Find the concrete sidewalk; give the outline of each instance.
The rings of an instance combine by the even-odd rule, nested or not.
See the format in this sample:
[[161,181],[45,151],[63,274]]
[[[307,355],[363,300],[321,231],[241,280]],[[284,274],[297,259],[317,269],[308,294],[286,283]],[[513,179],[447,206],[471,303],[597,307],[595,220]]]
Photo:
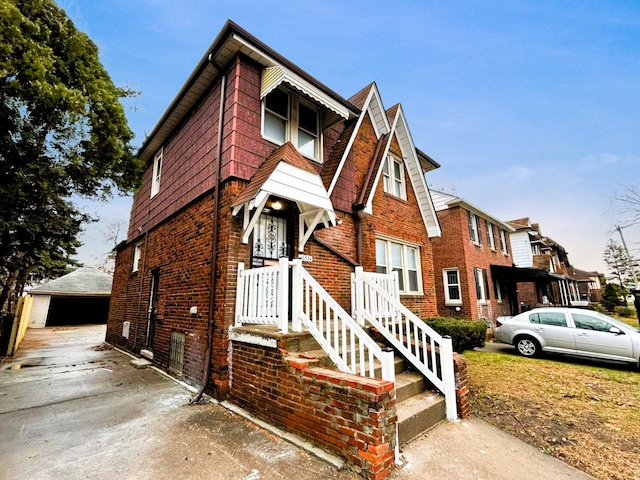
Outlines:
[[[218,404],[188,406],[190,391],[152,369],[137,370],[129,365],[129,357],[115,350],[99,348],[104,338],[104,325],[30,330],[18,355],[0,367],[0,479],[137,479],[141,478],[176,479],[249,480],[291,478],[342,480],[363,478],[350,471],[336,468]],[[593,478],[477,419],[455,423],[445,422],[402,447],[404,465],[393,472],[392,479],[450,480],[493,480],[586,479]]]

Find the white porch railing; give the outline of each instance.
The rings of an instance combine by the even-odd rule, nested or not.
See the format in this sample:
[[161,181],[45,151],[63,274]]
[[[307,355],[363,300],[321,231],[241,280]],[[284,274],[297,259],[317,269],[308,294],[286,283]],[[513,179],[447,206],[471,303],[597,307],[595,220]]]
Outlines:
[[277,325],[280,331],[287,334],[289,326],[289,268],[291,268],[291,309],[292,331],[299,332],[306,328],[340,370],[364,376],[375,377],[376,366],[380,366],[382,379],[395,382],[394,361],[393,351],[385,352],[303,267],[300,260],[288,261],[282,258],[277,266],[263,267],[246,270],[241,262],[238,267],[235,325],[252,324],[270,324]]
[[457,419],[457,415],[452,343],[450,338],[444,338],[432,329],[428,325],[409,310],[391,293],[382,286],[377,274],[364,273],[362,267],[357,267],[353,277],[355,296],[355,305],[354,310],[360,323],[366,321],[376,328],[394,348],[408,360],[435,386],[445,395],[447,419],[454,421]]
[[235,325],[240,326],[244,324],[276,324],[283,333],[288,333],[289,317],[288,311],[289,301],[288,295],[289,275],[289,263],[287,259],[280,259],[278,265],[245,270],[243,263],[238,263]]

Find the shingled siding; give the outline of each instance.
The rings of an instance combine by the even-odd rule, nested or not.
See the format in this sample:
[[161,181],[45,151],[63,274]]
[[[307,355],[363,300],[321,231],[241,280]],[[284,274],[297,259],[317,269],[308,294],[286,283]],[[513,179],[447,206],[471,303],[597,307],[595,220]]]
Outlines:
[[288,360],[283,350],[238,342],[232,342],[231,400],[242,408],[249,410],[255,415],[283,429],[308,439],[317,445],[347,460],[350,467],[368,479],[379,480],[387,476],[393,467],[395,458],[396,426],[396,403],[394,383],[382,380],[366,378],[322,368],[313,368],[308,360]]

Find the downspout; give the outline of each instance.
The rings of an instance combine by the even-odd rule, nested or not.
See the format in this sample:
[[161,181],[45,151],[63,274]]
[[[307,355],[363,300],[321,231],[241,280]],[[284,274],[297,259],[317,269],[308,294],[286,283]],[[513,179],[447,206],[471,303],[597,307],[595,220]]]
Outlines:
[[362,227],[360,214],[365,208],[365,196],[367,187],[371,181],[373,173],[373,168],[370,168],[374,165],[382,147],[383,142],[381,137],[378,141],[372,159],[372,164],[368,171],[357,201],[352,207],[352,211],[354,216],[354,220],[356,225],[357,257],[357,264],[361,266],[362,264]]
[[[212,348],[215,313],[215,298],[217,282],[216,280],[217,264],[218,236],[218,215],[220,200],[220,188],[221,184],[220,177],[221,168],[222,138],[225,103],[225,96],[226,74],[223,74],[221,81],[221,88],[219,106],[219,114],[217,138],[217,152],[215,189],[212,236],[211,265],[211,283],[208,318],[207,344],[207,349],[205,359],[204,371],[200,389],[190,401],[190,403],[196,403],[200,401],[208,383],[212,353]],[[211,54],[208,60],[212,61]]]

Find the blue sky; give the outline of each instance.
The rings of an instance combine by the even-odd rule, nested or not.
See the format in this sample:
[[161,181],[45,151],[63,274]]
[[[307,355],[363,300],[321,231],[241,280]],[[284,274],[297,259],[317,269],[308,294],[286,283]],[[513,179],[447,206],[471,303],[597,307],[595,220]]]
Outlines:
[[[547,235],[566,247],[572,265],[585,270],[607,271],[601,255],[609,238],[619,239],[613,225],[623,222],[608,198],[623,185],[640,184],[640,4],[636,1],[543,1],[519,2],[492,0],[472,2],[398,1],[394,2],[354,1],[289,2],[144,0],[58,0],[79,29],[86,32],[99,47],[101,60],[117,85],[129,85],[141,92],[140,97],[129,102],[128,118],[139,146],[229,18],[347,99],[373,80],[378,84],[386,108],[402,103],[415,144],[443,166],[426,177],[431,187],[455,194],[502,220],[529,217]],[[93,224],[87,228],[79,259],[87,264],[95,263],[96,254],[110,250]],[[87,210],[107,219],[128,219],[131,199],[117,198],[107,204],[87,204]],[[623,229],[629,247],[640,254],[640,227]]]

